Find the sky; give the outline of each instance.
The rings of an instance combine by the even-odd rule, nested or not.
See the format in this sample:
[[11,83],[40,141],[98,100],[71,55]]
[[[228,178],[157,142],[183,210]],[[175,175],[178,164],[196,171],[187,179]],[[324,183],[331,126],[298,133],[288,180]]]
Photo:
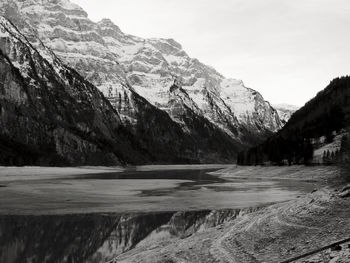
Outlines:
[[274,104],[283,103],[302,106],[319,91],[326,87],[333,78],[350,74],[350,0],[345,0],[71,0],[87,11],[91,20],[98,21],[104,18],[109,18],[119,26],[123,32],[145,38],[172,38],[179,42],[190,56],[198,59],[202,62],[213,67],[226,77],[244,80],[245,85],[258,91],[269,101]]

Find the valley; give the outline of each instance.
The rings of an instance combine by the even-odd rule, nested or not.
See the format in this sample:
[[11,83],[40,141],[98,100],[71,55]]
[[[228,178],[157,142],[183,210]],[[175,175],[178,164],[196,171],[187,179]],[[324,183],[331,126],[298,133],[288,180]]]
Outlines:
[[[92,19],[86,10],[69,0],[1,0],[0,8],[0,262],[9,263],[193,263],[290,263],[350,263],[350,176],[350,76],[343,70],[337,70],[336,51],[341,50],[343,35],[324,34],[317,46],[337,44],[331,58],[317,48],[305,53],[299,44],[311,36],[313,47],[318,36],[306,32],[312,28],[318,33],[343,18],[339,12],[331,19],[329,6],[317,25],[312,25],[319,7],[300,14],[312,6],[293,6],[292,1],[264,6],[265,10],[255,9],[261,5],[239,2],[224,20],[233,18],[241,12],[244,16],[237,20],[241,27],[224,34],[225,25],[215,29],[216,13],[210,20],[221,41],[216,41],[215,60],[234,75],[225,76],[216,69],[191,56],[183,45],[170,37],[141,37],[124,32],[113,20],[106,18]],[[299,82],[310,91],[321,76],[338,75],[302,107],[268,102],[259,91],[273,90],[272,98],[297,98],[302,102],[305,94],[293,94],[302,87],[285,88]],[[269,13],[268,9],[277,11],[278,17],[268,29],[259,17]],[[227,11],[226,5],[235,1],[226,1],[225,5],[217,3],[206,6],[216,12]],[[298,31],[289,30],[304,14],[307,18]],[[282,16],[288,20],[279,37],[275,34]],[[178,23],[191,5],[185,4],[175,19]],[[260,79],[265,90],[246,85]],[[252,17],[246,20],[246,6],[254,9]],[[236,78],[239,71],[247,81]],[[224,50],[227,41],[231,43],[230,50]],[[310,68],[300,75],[299,68]],[[287,16],[292,9],[297,17]],[[254,53],[263,46],[264,53]],[[303,65],[293,65],[295,61],[302,61]],[[251,21],[254,33],[248,31]],[[118,5],[114,0],[107,5]],[[341,245],[330,245],[343,240]],[[254,72],[250,78],[245,72]],[[132,23],[139,23],[136,16]],[[202,29],[204,20],[198,26]]]

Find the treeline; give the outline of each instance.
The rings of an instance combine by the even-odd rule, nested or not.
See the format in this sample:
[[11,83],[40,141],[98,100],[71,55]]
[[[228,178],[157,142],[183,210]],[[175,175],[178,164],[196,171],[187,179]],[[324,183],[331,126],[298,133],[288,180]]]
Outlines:
[[[295,113],[283,128],[263,143],[244,152],[239,153],[237,159],[237,164],[244,165],[252,165],[268,163],[280,165],[287,164],[307,164],[311,162],[313,158],[314,146],[313,140],[325,135],[327,144],[333,141],[334,133],[339,132],[341,129],[350,125],[350,76],[343,77],[334,79],[324,90],[318,93],[316,97],[311,100],[303,107]],[[331,153],[327,158],[327,151],[325,158],[332,159]]]

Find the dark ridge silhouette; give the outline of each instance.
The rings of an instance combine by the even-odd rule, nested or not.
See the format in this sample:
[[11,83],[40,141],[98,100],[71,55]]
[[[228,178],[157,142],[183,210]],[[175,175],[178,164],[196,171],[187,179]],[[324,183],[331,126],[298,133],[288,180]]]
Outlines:
[[[263,143],[246,151],[239,153],[237,159],[237,163],[243,165],[252,165],[270,163],[279,165],[284,164],[309,164],[313,156],[313,146],[312,139],[325,136],[328,143],[333,141],[334,132],[338,132],[342,129],[350,126],[350,76],[346,76],[333,79],[325,89],[321,91],[303,107],[294,113],[285,126],[278,132],[272,136]],[[330,159],[329,163],[336,159],[335,153],[325,154],[325,158]],[[345,137],[339,155],[347,149]]]

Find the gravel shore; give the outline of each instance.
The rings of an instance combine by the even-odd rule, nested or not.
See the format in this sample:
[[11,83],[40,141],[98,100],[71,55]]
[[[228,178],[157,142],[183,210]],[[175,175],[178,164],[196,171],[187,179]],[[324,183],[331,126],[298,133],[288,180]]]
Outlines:
[[[261,167],[249,167],[239,170],[232,167],[216,173],[226,177],[238,176],[243,177],[253,173],[257,176],[267,176],[277,178],[281,175],[287,175],[284,177],[303,180],[313,180],[317,182],[318,188],[308,194],[303,195],[293,200],[264,207],[247,209],[243,209],[236,218],[216,227],[197,232],[190,237],[166,240],[162,239],[157,242],[153,240],[152,244],[143,243],[126,253],[119,256],[114,262],[227,262],[234,262],[238,263],[251,262],[281,262],[285,260],[314,250],[350,236],[350,198],[346,197],[340,189],[347,184],[342,180],[345,172],[334,167],[318,167],[270,167],[266,169]],[[328,258],[332,263],[339,262],[348,262],[349,252],[345,247],[341,252],[328,251]],[[309,257],[309,261],[297,261],[300,262],[322,262]],[[312,256],[320,259],[320,255],[316,254]]]

